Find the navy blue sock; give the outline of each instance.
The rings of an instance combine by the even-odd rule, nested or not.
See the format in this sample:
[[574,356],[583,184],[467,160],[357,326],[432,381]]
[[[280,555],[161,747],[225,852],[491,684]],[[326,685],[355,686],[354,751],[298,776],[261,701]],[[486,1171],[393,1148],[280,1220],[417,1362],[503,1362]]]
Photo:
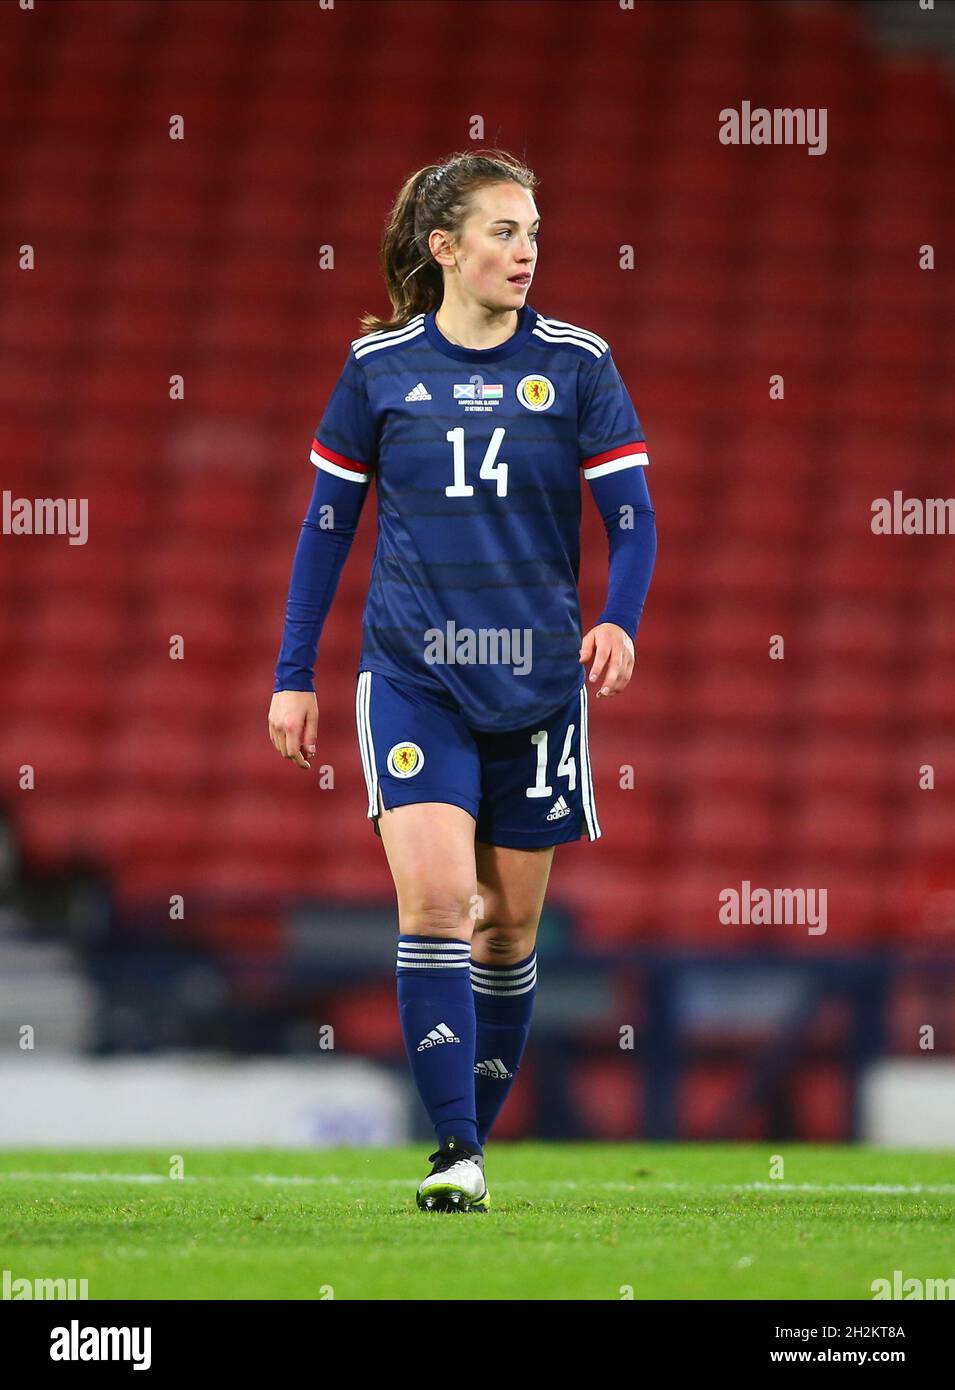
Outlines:
[[470,975],[474,994],[476,1023],[475,1088],[478,1139],[483,1145],[505,1100],[520,1066],[530,1027],[536,992],[537,971],[535,949],[526,959],[514,965],[483,965],[472,961]]
[[475,1050],[475,1007],[469,972],[470,950],[469,942],[416,935],[399,935],[397,957],[397,989],[399,1013],[406,1049],[416,1085],[440,1143],[453,1136],[477,1151],[481,1150],[476,1123],[474,1062]]

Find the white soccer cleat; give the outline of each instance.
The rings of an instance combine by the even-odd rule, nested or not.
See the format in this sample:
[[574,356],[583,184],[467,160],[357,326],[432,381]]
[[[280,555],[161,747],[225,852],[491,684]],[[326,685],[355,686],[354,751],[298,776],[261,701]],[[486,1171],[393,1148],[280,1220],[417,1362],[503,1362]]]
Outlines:
[[485,1212],[489,1205],[489,1196],[485,1181],[483,1156],[452,1137],[445,1141],[441,1148],[428,1157],[433,1164],[432,1171],[419,1185],[416,1199],[419,1209],[430,1211]]

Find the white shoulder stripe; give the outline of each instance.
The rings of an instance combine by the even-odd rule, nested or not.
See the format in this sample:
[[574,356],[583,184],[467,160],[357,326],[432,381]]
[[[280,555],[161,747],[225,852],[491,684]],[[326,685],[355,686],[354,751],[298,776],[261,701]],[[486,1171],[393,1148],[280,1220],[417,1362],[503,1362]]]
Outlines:
[[603,356],[603,350],[587,339],[568,332],[556,332],[552,330],[548,330],[536,325],[532,332],[532,336],[537,336],[549,343],[576,345],[589,352],[596,358]]
[[609,349],[609,343],[599,335],[592,331],[570,323],[538,314],[538,324],[553,330],[568,330],[580,337],[591,339],[603,352]]
[[360,359],[377,351],[393,346],[400,345],[426,333],[423,321],[415,325],[409,325],[394,336],[389,336],[386,340],[375,342],[369,342],[364,346],[354,349],[355,358]]
[[547,316],[539,315],[538,322],[548,328],[555,330],[567,330],[580,336],[590,339],[603,350],[609,349],[609,343],[598,334],[593,331],[574,324]]
[[353,338],[352,348],[355,357],[366,357],[369,352],[378,352],[379,347],[390,347],[395,343],[404,343],[424,332],[424,314],[417,314],[402,328],[394,328],[374,334],[367,334],[362,338]]
[[425,314],[421,313],[411,318],[408,323],[398,328],[390,330],[380,330],[367,334],[362,335],[352,341],[352,346],[357,347],[374,340],[391,337],[404,332],[407,328],[422,322]]

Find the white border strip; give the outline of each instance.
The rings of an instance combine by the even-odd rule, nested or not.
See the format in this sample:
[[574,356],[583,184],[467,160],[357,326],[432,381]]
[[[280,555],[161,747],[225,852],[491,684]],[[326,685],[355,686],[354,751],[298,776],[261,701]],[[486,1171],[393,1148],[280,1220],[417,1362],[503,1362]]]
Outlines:
[[359,746],[368,795],[368,808],[367,817],[373,819],[377,812],[378,781],[370,718],[371,678],[372,672],[359,672],[356,694],[356,718]]
[[626,468],[649,465],[649,458],[646,452],[627,454],[583,470],[583,475],[586,479],[591,480]]
[[369,481],[370,473],[363,473],[345,468],[328,460],[312,449],[309,460],[320,469],[343,479],[358,483],[365,483]]
[[599,839],[602,834],[597,817],[589,750],[588,713],[589,712],[587,683],[580,686],[580,732],[579,743],[581,767],[581,786],[583,806],[589,835],[591,840]]

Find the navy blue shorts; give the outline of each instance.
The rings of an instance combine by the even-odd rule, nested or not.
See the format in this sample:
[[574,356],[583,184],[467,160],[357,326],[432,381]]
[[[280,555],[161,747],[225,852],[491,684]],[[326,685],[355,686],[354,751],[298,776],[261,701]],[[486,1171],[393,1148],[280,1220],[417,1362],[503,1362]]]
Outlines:
[[365,670],[357,676],[356,709],[358,739],[368,795],[368,812],[377,835],[380,806],[386,809],[423,802],[442,802],[459,806],[476,819],[476,840],[503,847],[534,848],[600,837],[588,746],[588,693],[585,685],[542,723],[522,730],[490,733],[470,729],[456,709],[438,702],[420,688]]

